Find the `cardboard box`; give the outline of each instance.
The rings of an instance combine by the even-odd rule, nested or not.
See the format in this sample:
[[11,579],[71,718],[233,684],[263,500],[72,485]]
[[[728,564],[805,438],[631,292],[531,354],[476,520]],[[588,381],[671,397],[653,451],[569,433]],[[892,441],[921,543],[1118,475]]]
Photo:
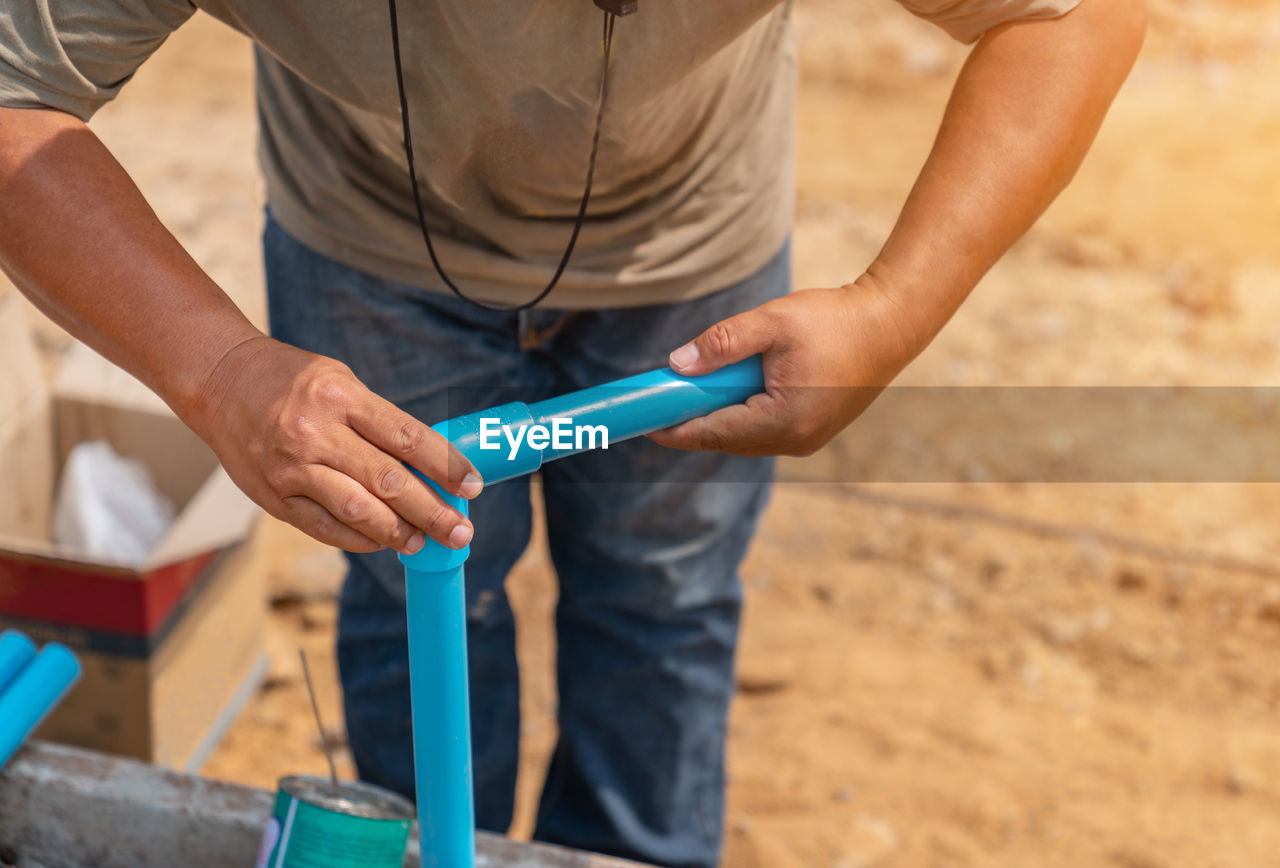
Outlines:
[[82,680],[38,730],[36,737],[137,758],[175,769],[197,771],[263,679],[268,664],[264,649],[266,610],[263,594],[263,559],[255,553],[256,543],[250,540],[226,552],[208,578],[199,584],[196,597],[153,652],[145,656],[105,653],[83,647],[83,637],[47,627],[30,631],[37,640],[58,639],[76,647],[85,671]]
[[[0,297],[0,492],[0,626],[12,626],[42,640],[59,639],[79,651],[86,674],[59,711],[48,720],[40,735],[182,768],[197,767],[263,673],[265,617],[262,559],[253,545],[244,545],[257,515],[256,507],[230,482],[211,450],[141,383],[81,345],[72,348],[49,389],[16,295]],[[139,459],[178,512],[173,526],[142,567],[103,563],[57,546],[51,540],[51,513],[59,472],[73,445],[91,439],[105,439],[123,456]]]

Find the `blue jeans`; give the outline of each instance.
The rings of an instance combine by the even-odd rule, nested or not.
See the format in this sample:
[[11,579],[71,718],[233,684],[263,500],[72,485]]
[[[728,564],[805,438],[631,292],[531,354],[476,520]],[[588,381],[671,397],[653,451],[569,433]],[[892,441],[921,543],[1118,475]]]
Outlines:
[[[722,841],[725,737],[741,602],[737,572],[767,498],[772,472],[771,461],[666,450],[643,438],[547,465],[541,470],[548,539],[561,590],[556,611],[559,738],[541,797],[535,834],[538,840],[664,865],[708,868],[716,864]],[[668,352],[719,320],[788,292],[789,248],[751,279],[705,298],[673,305],[594,311],[494,312],[352,269],[305,248],[269,219],[264,235],[271,329],[279,340],[346,362],[368,387],[423,421],[432,422],[519,398],[529,402],[663,366]],[[477,824],[504,832],[512,820],[520,728],[514,622],[503,581],[530,539],[532,513],[529,481],[518,479],[488,488],[471,506],[475,537],[467,570],[468,635]],[[362,778],[412,796],[414,788],[403,571],[393,551],[348,556],[349,572],[341,594],[337,651],[350,745]]]

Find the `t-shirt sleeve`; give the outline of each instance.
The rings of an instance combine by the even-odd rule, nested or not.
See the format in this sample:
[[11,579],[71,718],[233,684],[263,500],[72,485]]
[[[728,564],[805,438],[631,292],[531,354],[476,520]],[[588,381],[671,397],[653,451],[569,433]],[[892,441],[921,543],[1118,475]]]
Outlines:
[[1075,8],[1082,0],[897,0],[900,4],[915,15],[939,26],[956,39],[965,43],[974,42],[988,30],[1011,21],[1054,18],[1065,14]]
[[4,0],[0,5],[0,106],[19,108],[48,107],[62,110],[85,120],[112,98],[171,33],[196,11],[191,0]]

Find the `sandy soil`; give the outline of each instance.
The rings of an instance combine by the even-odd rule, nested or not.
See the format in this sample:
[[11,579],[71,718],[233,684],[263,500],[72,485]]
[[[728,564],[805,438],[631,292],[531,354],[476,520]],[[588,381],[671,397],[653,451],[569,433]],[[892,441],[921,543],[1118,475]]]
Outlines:
[[[1269,485],[857,484],[781,485],[744,573],[749,596],[732,733],[727,865],[751,868],[910,866],[1257,866],[1275,863],[1280,846],[1280,668],[1280,564],[1274,557],[1280,489]],[[1075,185],[982,286],[954,324],[903,378],[916,385],[1266,385],[1280,373],[1280,89],[1280,12],[1263,1],[1152,0],[1152,32],[1145,55]],[[798,11],[803,75],[796,277],[803,287],[852,280],[873,255],[924,155],[963,50],[888,4],[803,0]],[[260,320],[263,302],[256,244],[261,194],[252,164],[253,120],[249,47],[217,24],[198,19],[168,45],[95,124],[193,254]],[[269,786],[282,774],[324,769],[295,658],[298,645],[311,655],[329,728],[345,770],[332,642],[340,558],[278,525],[267,526],[273,546],[271,676],[205,769],[209,775]],[[525,835],[555,729],[550,618],[556,592],[546,556],[535,546],[509,582],[519,612],[526,715],[517,835]],[[846,454],[839,446],[805,464],[785,467],[791,479],[837,475]],[[47,328],[45,345],[56,352],[62,338]]]

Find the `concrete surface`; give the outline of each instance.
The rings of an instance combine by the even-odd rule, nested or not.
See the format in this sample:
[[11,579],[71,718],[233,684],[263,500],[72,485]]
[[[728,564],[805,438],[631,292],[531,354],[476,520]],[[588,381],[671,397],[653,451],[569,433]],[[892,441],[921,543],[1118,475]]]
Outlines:
[[[273,793],[158,769],[138,762],[52,744],[32,743],[19,752],[0,775],[0,868],[145,868],[181,865],[185,868],[222,868],[255,865],[263,823],[270,814]],[[515,842],[482,832],[478,839],[477,868],[625,868],[632,863],[554,847]],[[416,840],[411,845],[405,868],[417,868]]]

